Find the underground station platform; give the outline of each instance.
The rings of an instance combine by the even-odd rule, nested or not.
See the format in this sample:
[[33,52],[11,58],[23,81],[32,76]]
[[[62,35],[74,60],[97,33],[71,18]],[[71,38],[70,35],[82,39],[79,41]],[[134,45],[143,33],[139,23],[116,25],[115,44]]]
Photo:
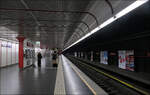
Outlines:
[[150,0],[0,0],[0,95],[150,95],[150,22]]
[[19,70],[17,65],[15,65],[8,67],[0,69],[0,95],[5,95],[9,94],[14,95],[20,95],[24,94],[24,95],[28,94],[37,95],[35,94],[41,95],[45,95],[43,94],[50,95],[63,95],[68,94],[68,95],[72,94],[83,95],[109,95],[93,81],[81,71],[71,62],[64,56],[62,55],[63,56],[59,56],[59,62],[58,67],[53,67],[50,61],[49,62],[45,61],[47,60],[46,58],[42,59],[42,64],[43,64],[40,68],[38,67],[30,67],[26,69],[21,71]]
[[[149,95],[149,94],[148,90],[142,89],[141,87],[135,86],[135,85],[117,77],[116,75],[111,75],[110,73],[102,71],[93,66],[88,65],[84,63],[77,62],[77,59],[73,58],[69,59],[63,55],[60,55],[58,59],[58,67],[53,67],[52,62],[49,58],[50,57],[45,57],[43,58],[41,63],[42,63],[41,67],[38,67],[35,61],[35,66],[32,66],[27,68],[23,70],[19,70],[17,65],[16,64],[8,67],[2,68],[0,70],[0,95]],[[76,63],[73,61],[76,60]],[[96,72],[92,71],[95,70]],[[80,68],[77,67],[80,66]],[[80,69],[83,68],[85,69]]]

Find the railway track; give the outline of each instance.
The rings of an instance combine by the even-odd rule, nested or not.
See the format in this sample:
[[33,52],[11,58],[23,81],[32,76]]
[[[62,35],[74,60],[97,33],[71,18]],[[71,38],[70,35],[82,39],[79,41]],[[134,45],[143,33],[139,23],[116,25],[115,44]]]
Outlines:
[[73,63],[88,76],[94,81],[110,95],[150,95],[150,93],[148,93],[148,92],[136,87],[136,86],[129,84],[128,83],[113,76],[109,74],[108,74],[101,70],[86,63],[80,61],[72,57],[69,57],[67,56],[72,63]]

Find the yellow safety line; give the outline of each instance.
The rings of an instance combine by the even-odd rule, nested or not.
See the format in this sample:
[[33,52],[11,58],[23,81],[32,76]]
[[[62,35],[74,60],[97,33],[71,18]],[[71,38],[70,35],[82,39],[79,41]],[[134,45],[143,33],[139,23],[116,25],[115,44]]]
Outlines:
[[81,64],[83,64],[95,70],[100,73],[102,73],[102,74],[115,80],[131,88],[145,95],[150,95],[150,93],[147,92],[135,87],[134,86],[123,81],[118,79],[118,78],[115,77],[104,72],[99,70],[100,69],[96,69],[96,68],[81,62]]
[[79,73],[72,65],[73,64],[70,64],[73,69],[77,74],[80,78],[86,85],[91,91],[94,95],[97,95],[94,89],[88,84],[86,80],[84,80],[84,79]]

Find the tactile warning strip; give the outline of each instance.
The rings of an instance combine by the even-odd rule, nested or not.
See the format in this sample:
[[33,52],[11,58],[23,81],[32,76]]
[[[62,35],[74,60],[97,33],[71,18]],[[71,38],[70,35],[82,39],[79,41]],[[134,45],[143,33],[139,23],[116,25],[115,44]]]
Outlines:
[[59,65],[58,63],[57,73],[55,86],[54,95],[66,95],[65,88],[64,76],[63,72],[62,61],[61,56],[59,56]]

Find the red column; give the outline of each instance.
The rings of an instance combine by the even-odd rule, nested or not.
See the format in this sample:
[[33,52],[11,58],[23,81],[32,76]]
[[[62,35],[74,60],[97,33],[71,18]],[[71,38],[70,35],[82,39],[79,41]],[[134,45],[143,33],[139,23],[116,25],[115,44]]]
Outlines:
[[19,42],[19,68],[22,69],[23,69],[23,57],[24,59],[23,54],[24,43],[23,43],[25,38],[23,37],[17,37],[17,38]]

